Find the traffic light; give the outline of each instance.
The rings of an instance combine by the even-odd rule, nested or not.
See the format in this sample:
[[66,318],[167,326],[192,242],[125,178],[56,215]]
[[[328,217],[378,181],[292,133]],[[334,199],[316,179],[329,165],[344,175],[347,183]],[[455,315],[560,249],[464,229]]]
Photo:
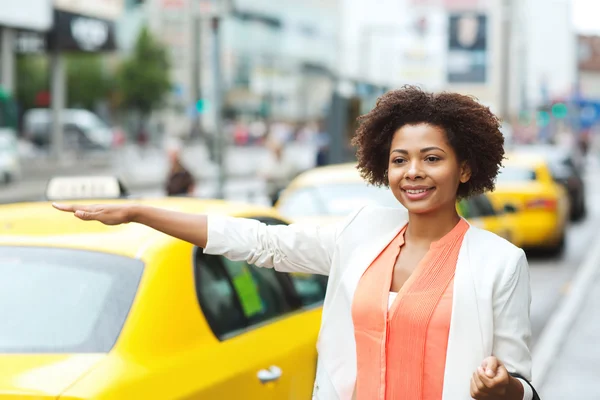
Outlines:
[[196,111],[201,114],[207,112],[209,108],[209,101],[206,99],[201,99],[196,102]]
[[568,109],[566,105],[563,103],[556,103],[552,106],[551,110],[552,116],[557,119],[562,119],[566,118],[568,113]]
[[537,122],[540,127],[546,127],[550,122],[550,114],[546,111],[542,110],[537,112]]

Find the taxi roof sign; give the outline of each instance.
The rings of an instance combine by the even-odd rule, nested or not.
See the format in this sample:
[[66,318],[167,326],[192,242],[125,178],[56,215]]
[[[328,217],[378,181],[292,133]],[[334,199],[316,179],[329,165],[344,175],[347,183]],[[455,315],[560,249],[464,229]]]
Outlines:
[[121,198],[127,195],[126,190],[120,180],[113,176],[71,176],[67,177],[56,177],[49,180],[46,190],[46,197],[49,201],[68,200],[99,199],[108,199]]

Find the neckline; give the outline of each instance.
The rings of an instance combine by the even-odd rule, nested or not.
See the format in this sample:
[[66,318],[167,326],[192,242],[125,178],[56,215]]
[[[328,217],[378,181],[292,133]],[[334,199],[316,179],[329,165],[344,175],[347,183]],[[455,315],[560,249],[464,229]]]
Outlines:
[[[436,241],[433,241],[430,245],[430,249],[443,247],[448,244],[454,241],[458,237],[460,236],[469,229],[470,225],[462,216],[457,224],[446,234],[441,238]],[[404,226],[401,231],[401,246],[405,244],[405,234],[409,224],[408,221]]]

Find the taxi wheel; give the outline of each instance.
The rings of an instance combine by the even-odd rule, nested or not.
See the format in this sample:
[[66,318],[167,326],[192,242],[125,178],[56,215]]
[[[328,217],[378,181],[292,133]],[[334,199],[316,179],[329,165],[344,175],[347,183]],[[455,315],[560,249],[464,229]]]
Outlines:
[[547,250],[547,254],[550,256],[558,256],[562,255],[566,247],[566,236],[564,230],[559,241],[556,245],[552,247]]

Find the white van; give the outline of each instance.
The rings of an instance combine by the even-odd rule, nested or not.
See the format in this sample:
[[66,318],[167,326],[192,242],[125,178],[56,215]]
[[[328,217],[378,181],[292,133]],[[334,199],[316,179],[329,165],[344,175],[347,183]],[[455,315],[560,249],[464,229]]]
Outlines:
[[[70,149],[93,150],[108,150],[113,146],[114,140],[114,132],[112,128],[95,114],[85,109],[65,109],[62,114],[64,130],[64,140],[65,148]],[[23,134],[25,138],[31,141],[40,148],[48,148],[52,139],[52,110],[39,108],[26,111],[23,118]]]

